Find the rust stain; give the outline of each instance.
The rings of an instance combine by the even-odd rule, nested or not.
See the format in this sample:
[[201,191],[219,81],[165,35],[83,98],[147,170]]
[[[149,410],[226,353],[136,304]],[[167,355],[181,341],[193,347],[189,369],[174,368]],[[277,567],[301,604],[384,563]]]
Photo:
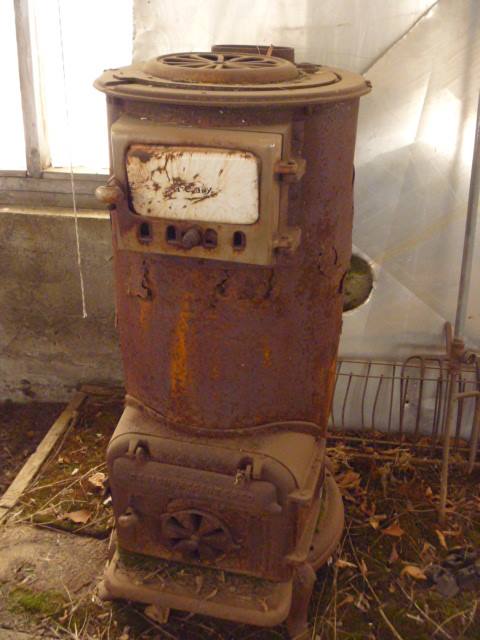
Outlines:
[[263,358],[264,366],[267,368],[271,367],[271,356],[272,354],[270,346],[266,342],[263,347]]
[[137,158],[144,163],[148,162],[151,158],[151,153],[147,150],[139,146],[134,146],[129,152],[127,162],[129,162],[131,158]]
[[140,309],[139,320],[142,333],[146,335],[150,328],[152,312],[152,305],[149,300],[142,299],[140,303]]
[[212,187],[208,187],[203,184],[195,182],[188,182],[181,178],[177,177],[173,177],[170,184],[163,192],[163,197],[166,199],[172,199],[175,193],[183,192],[185,193],[192,194],[192,197],[188,198],[191,202],[196,203],[206,199],[216,197],[220,191],[215,191]]
[[328,369],[324,369],[320,370],[320,379],[319,383],[324,389],[321,395],[322,398],[318,413],[318,424],[322,426],[326,432],[326,427],[330,413],[336,377],[336,355],[332,360]]
[[127,284],[127,293],[132,296],[137,297],[143,300],[151,300],[153,296],[149,273],[149,265],[145,259],[142,263],[141,268],[136,267],[132,268]]
[[186,388],[189,376],[188,367],[188,356],[189,350],[187,342],[190,320],[192,316],[191,305],[191,294],[186,291],[183,295],[180,307],[180,311],[175,329],[171,357],[170,371],[171,391],[174,396],[183,393]]

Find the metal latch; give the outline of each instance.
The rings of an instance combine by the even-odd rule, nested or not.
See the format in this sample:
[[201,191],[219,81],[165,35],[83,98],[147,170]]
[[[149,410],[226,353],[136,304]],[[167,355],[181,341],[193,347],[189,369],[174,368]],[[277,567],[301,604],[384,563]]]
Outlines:
[[96,188],[95,193],[97,199],[104,204],[109,205],[115,205],[122,201],[125,197],[125,193],[121,184],[114,176],[111,176],[106,185],[103,185]]
[[288,253],[293,253],[299,246],[301,238],[301,229],[298,227],[288,227],[280,232],[273,238],[273,248],[277,251]]
[[302,158],[293,158],[288,160],[279,160],[275,165],[275,173],[280,175],[284,182],[298,182],[304,175],[306,168],[306,161]]

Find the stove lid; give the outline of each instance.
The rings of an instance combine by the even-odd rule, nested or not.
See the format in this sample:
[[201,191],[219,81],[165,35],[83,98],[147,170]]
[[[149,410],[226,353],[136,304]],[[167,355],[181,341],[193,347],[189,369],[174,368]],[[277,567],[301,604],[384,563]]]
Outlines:
[[299,78],[300,73],[295,64],[282,58],[258,54],[243,54],[235,52],[208,52],[204,53],[186,52],[187,53],[170,54],[157,57],[146,62],[143,70],[152,77],[175,82],[190,82],[198,84],[232,85],[254,85],[272,83],[279,83]]
[[239,107],[247,106],[298,105],[336,101],[358,97],[370,91],[370,84],[360,75],[346,71],[313,64],[296,64],[291,60],[266,53],[256,53],[231,50],[215,50],[211,52],[191,52],[163,55],[144,62],[121,68],[106,71],[95,83],[96,88],[108,94],[117,96],[165,103]]

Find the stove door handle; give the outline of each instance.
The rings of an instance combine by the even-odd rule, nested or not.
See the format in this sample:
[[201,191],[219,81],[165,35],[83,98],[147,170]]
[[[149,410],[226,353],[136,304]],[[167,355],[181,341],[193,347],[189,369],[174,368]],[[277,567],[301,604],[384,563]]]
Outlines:
[[139,522],[139,517],[137,513],[130,507],[122,514],[118,518],[118,525],[123,529],[128,529],[137,526]]
[[102,203],[106,205],[116,205],[125,199],[125,194],[122,185],[113,175],[108,181],[107,184],[97,187],[95,191],[96,198]]

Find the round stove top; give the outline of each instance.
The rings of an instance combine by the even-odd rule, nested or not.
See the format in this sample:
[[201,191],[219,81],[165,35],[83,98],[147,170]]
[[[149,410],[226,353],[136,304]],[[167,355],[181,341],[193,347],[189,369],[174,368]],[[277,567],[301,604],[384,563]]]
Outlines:
[[265,55],[208,52],[204,53],[186,52],[188,53],[170,54],[158,57],[148,61],[144,66],[145,72],[154,77],[172,81],[215,84],[261,84],[275,82],[281,82],[298,78],[299,72],[295,64],[284,59]]
[[200,106],[229,106],[233,107],[250,106],[295,105],[319,103],[359,97],[370,91],[370,85],[362,76],[346,71],[313,64],[296,64],[286,59],[270,55],[235,52],[189,52],[164,55],[126,67],[106,71],[95,83],[96,88],[112,95],[165,103],[189,104],[194,103]]

